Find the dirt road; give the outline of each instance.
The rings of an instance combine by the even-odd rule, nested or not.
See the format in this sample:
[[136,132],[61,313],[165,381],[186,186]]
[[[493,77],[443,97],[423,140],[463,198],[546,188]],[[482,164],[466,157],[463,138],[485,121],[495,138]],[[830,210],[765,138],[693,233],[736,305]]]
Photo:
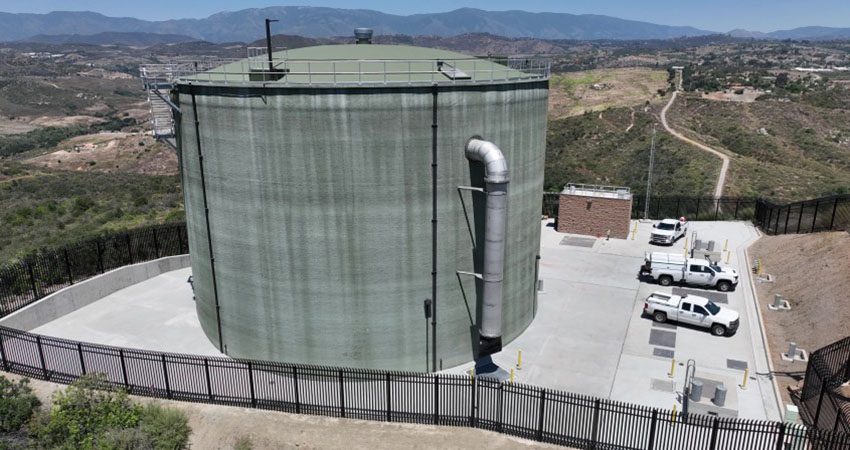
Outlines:
[[661,120],[665,130],[676,138],[684,142],[699,148],[716,156],[722,160],[722,164],[714,192],[714,197],[718,198],[722,197],[724,187],[727,173],[729,168],[730,159],[727,155],[717,150],[688,138],[674,130],[668,123],[667,118],[667,113],[669,109],[674,103],[677,97],[678,92],[674,92],[670,100],[661,111]]

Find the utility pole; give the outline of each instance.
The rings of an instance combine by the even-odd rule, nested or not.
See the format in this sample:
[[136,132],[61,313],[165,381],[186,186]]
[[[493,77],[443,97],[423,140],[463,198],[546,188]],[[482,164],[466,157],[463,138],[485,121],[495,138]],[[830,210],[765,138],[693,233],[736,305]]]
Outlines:
[[267,53],[269,68],[269,73],[274,72],[273,60],[272,51],[271,37],[270,24],[274,22],[278,22],[280,20],[266,18],[265,21],[266,41],[267,49]]
[[650,201],[651,195],[652,177],[654,165],[654,159],[656,136],[656,125],[653,125],[649,164],[647,182],[645,205],[644,219],[649,220]]

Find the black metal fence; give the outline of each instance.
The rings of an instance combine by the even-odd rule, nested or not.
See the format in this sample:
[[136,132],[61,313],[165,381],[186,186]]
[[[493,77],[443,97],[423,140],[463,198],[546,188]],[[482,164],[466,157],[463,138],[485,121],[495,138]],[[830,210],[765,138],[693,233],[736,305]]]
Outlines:
[[11,313],[65,287],[99,274],[122,266],[169,256],[184,254],[189,252],[185,222],[147,227],[131,231],[83,241],[58,249],[40,251],[26,257],[20,261],[0,267],[0,318]]
[[[646,198],[642,196],[633,196],[631,215],[632,219],[656,219],[686,217],[690,220],[753,220],[756,215],[757,199],[753,198],[725,197],[717,199],[710,197],[650,197],[649,202],[649,217],[646,217]],[[543,214],[552,217],[557,216],[559,197],[560,193],[552,192],[546,192],[543,199]]]
[[801,407],[801,415],[806,423],[819,428],[837,432],[850,433],[850,388],[841,386],[850,381],[850,336],[811,353],[808,364],[803,388],[800,394],[799,402]]
[[765,200],[758,200],[757,213],[754,220],[765,233],[772,234],[807,233],[850,229],[850,195],[838,195],[782,205],[775,204]]
[[[717,199],[710,197],[653,197],[649,199],[648,218],[645,197],[633,196],[631,218],[636,219],[654,219],[686,217],[690,220],[750,220],[768,234],[810,233],[814,232],[850,229],[850,195],[838,195],[780,205],[763,199],[749,198],[725,197]],[[552,217],[557,216],[558,211],[559,193],[546,192],[543,199],[543,214]]]
[[535,440],[586,449],[711,450],[729,449],[772,450],[791,448],[846,449],[850,444],[850,435],[785,423],[694,415],[684,416],[679,413],[480,377],[325,367],[207,357],[128,349],[71,341],[0,327],[0,356],[3,370],[53,382],[68,383],[85,374],[100,373],[111,383],[136,395],[318,415],[382,421],[473,427]]

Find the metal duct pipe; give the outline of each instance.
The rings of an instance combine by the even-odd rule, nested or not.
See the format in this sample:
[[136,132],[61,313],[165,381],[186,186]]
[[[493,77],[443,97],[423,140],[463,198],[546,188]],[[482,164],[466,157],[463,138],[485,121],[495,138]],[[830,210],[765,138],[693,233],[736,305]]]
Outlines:
[[482,273],[483,285],[483,309],[479,326],[480,343],[479,357],[501,351],[504,259],[505,249],[507,213],[507,188],[509,181],[509,172],[506,160],[501,150],[493,143],[476,136],[467,141],[465,154],[469,160],[481,162],[485,165],[485,179],[486,207],[484,241],[484,261]]

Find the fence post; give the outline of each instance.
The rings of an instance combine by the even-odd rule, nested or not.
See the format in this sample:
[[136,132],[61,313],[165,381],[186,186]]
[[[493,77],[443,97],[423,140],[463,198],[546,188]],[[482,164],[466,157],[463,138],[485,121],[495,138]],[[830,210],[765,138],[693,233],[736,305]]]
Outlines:
[[344,381],[344,377],[343,370],[341,369],[337,372],[339,372],[339,379],[340,401],[340,407],[341,417],[344,418],[346,417],[345,408],[345,398]]
[[775,209],[777,209],[776,220],[774,225],[775,233],[776,234],[780,234],[779,231],[779,222],[781,214],[781,206],[780,206]]
[[252,407],[256,408],[257,404],[255,393],[254,382],[253,376],[252,363],[248,360],[247,366],[249,378],[249,382],[251,402]]
[[81,376],[86,374],[86,368],[84,358],[84,356],[81,343],[77,341],[77,348],[78,352],[81,371]]
[[601,400],[598,398],[594,400],[594,406],[592,426],[591,449],[596,449],[598,442],[599,418],[601,407]]
[[699,220],[700,201],[701,200],[698,196],[697,198],[696,212],[695,215],[694,220]]
[[121,365],[123,379],[125,387],[129,394],[130,389],[126,366],[125,357],[123,348],[119,348],[119,357]]
[[715,416],[712,423],[712,427],[710,441],[710,450],[716,450],[717,446],[718,433],[719,427],[719,418]]
[[386,372],[386,421],[391,423],[391,376],[389,372]]
[[126,242],[129,261],[129,263],[131,266],[134,262],[133,256],[132,252],[131,237],[130,233],[126,233]]
[[737,198],[736,199],[736,204],[733,218],[736,220],[737,220],[738,212],[740,204],[740,197],[739,197]]
[[294,387],[294,391],[296,407],[296,413],[300,413],[301,411],[300,399],[298,381],[297,366],[293,366],[292,368]]
[[99,238],[95,240],[96,245],[97,259],[98,264],[98,268],[101,274],[105,272],[104,268],[103,259],[103,251],[101,245],[100,238]]
[[184,248],[184,244],[182,231],[179,226],[177,229],[178,245],[179,254],[183,254],[184,253],[183,248]]
[[41,336],[37,334],[36,340],[39,358],[42,370],[43,378],[45,380],[49,380],[48,372],[46,368],[45,360],[42,347]]
[[212,392],[210,375],[209,364],[208,358],[204,357],[204,364],[206,384],[208,393],[208,399],[211,401],[215,400]]
[[833,209],[830,221],[829,231],[833,230],[834,226],[834,224],[837,208],[838,208],[839,200],[837,197],[834,202]]
[[475,376],[473,376],[470,384],[471,390],[471,405],[469,423],[470,423],[469,427],[475,428],[477,425],[476,416],[477,418],[477,394],[476,396],[478,385],[477,380]]
[[716,207],[715,208],[714,221],[717,221],[719,210],[720,202],[720,198],[716,198],[718,199],[715,199],[715,203]]
[[815,417],[813,423],[814,428],[819,428],[819,418],[821,410],[823,400],[826,389],[826,380],[820,378],[821,386],[821,390],[816,411]]
[[437,425],[439,424],[439,376],[435,374],[434,379],[434,424]]
[[[170,387],[166,359],[164,352],[161,356],[163,371],[164,379],[166,390],[167,398],[170,399],[172,398],[172,393]],[[128,241],[129,243],[129,238]]]
[[786,209],[786,217],[783,234],[787,234],[788,230],[788,225],[790,217],[791,208],[790,204]]
[[649,436],[649,440],[647,450],[654,450],[656,433],[657,425],[658,413],[657,409],[652,408],[651,422]]
[[797,229],[796,233],[799,234],[800,232],[801,225],[803,213],[805,208],[805,204],[801,203],[799,212],[798,217]]
[[763,224],[765,231],[766,234],[770,234],[770,226],[772,219],[774,209],[772,208],[768,208],[768,216],[766,220]]
[[3,337],[3,331],[4,330],[0,329],[0,360],[2,360],[2,364],[4,371],[8,371],[9,369],[9,364],[6,355],[5,347]]
[[674,217],[678,218],[679,216],[680,218],[680,206],[681,198],[679,197],[677,197],[676,204],[676,213]]
[[543,441],[544,419],[545,409],[546,391],[545,388],[541,390],[539,407],[538,416],[538,423],[536,435],[536,441]]
[[34,300],[38,299],[39,297],[34,274],[33,268],[31,262],[27,261],[25,264],[27,268],[30,280],[30,282]]
[[779,432],[775,446],[775,450],[785,450],[785,445],[786,423],[781,422],[778,424]]
[[815,231],[816,223],[817,216],[819,208],[819,200],[817,200],[815,204],[815,210],[813,215],[811,231],[812,233]]
[[73,275],[71,268],[70,263],[68,252],[66,247],[64,248],[63,249],[63,257],[66,269],[66,271],[68,278],[69,284],[73,285],[74,284]]
[[154,228],[152,230],[154,247],[155,251],[155,259],[158,259],[160,253],[158,241],[157,230],[158,229]]
[[502,433],[503,429],[503,406],[504,402],[503,398],[504,394],[504,383],[500,381],[499,385],[498,396],[498,412],[497,416],[498,420],[497,425],[497,430]]

